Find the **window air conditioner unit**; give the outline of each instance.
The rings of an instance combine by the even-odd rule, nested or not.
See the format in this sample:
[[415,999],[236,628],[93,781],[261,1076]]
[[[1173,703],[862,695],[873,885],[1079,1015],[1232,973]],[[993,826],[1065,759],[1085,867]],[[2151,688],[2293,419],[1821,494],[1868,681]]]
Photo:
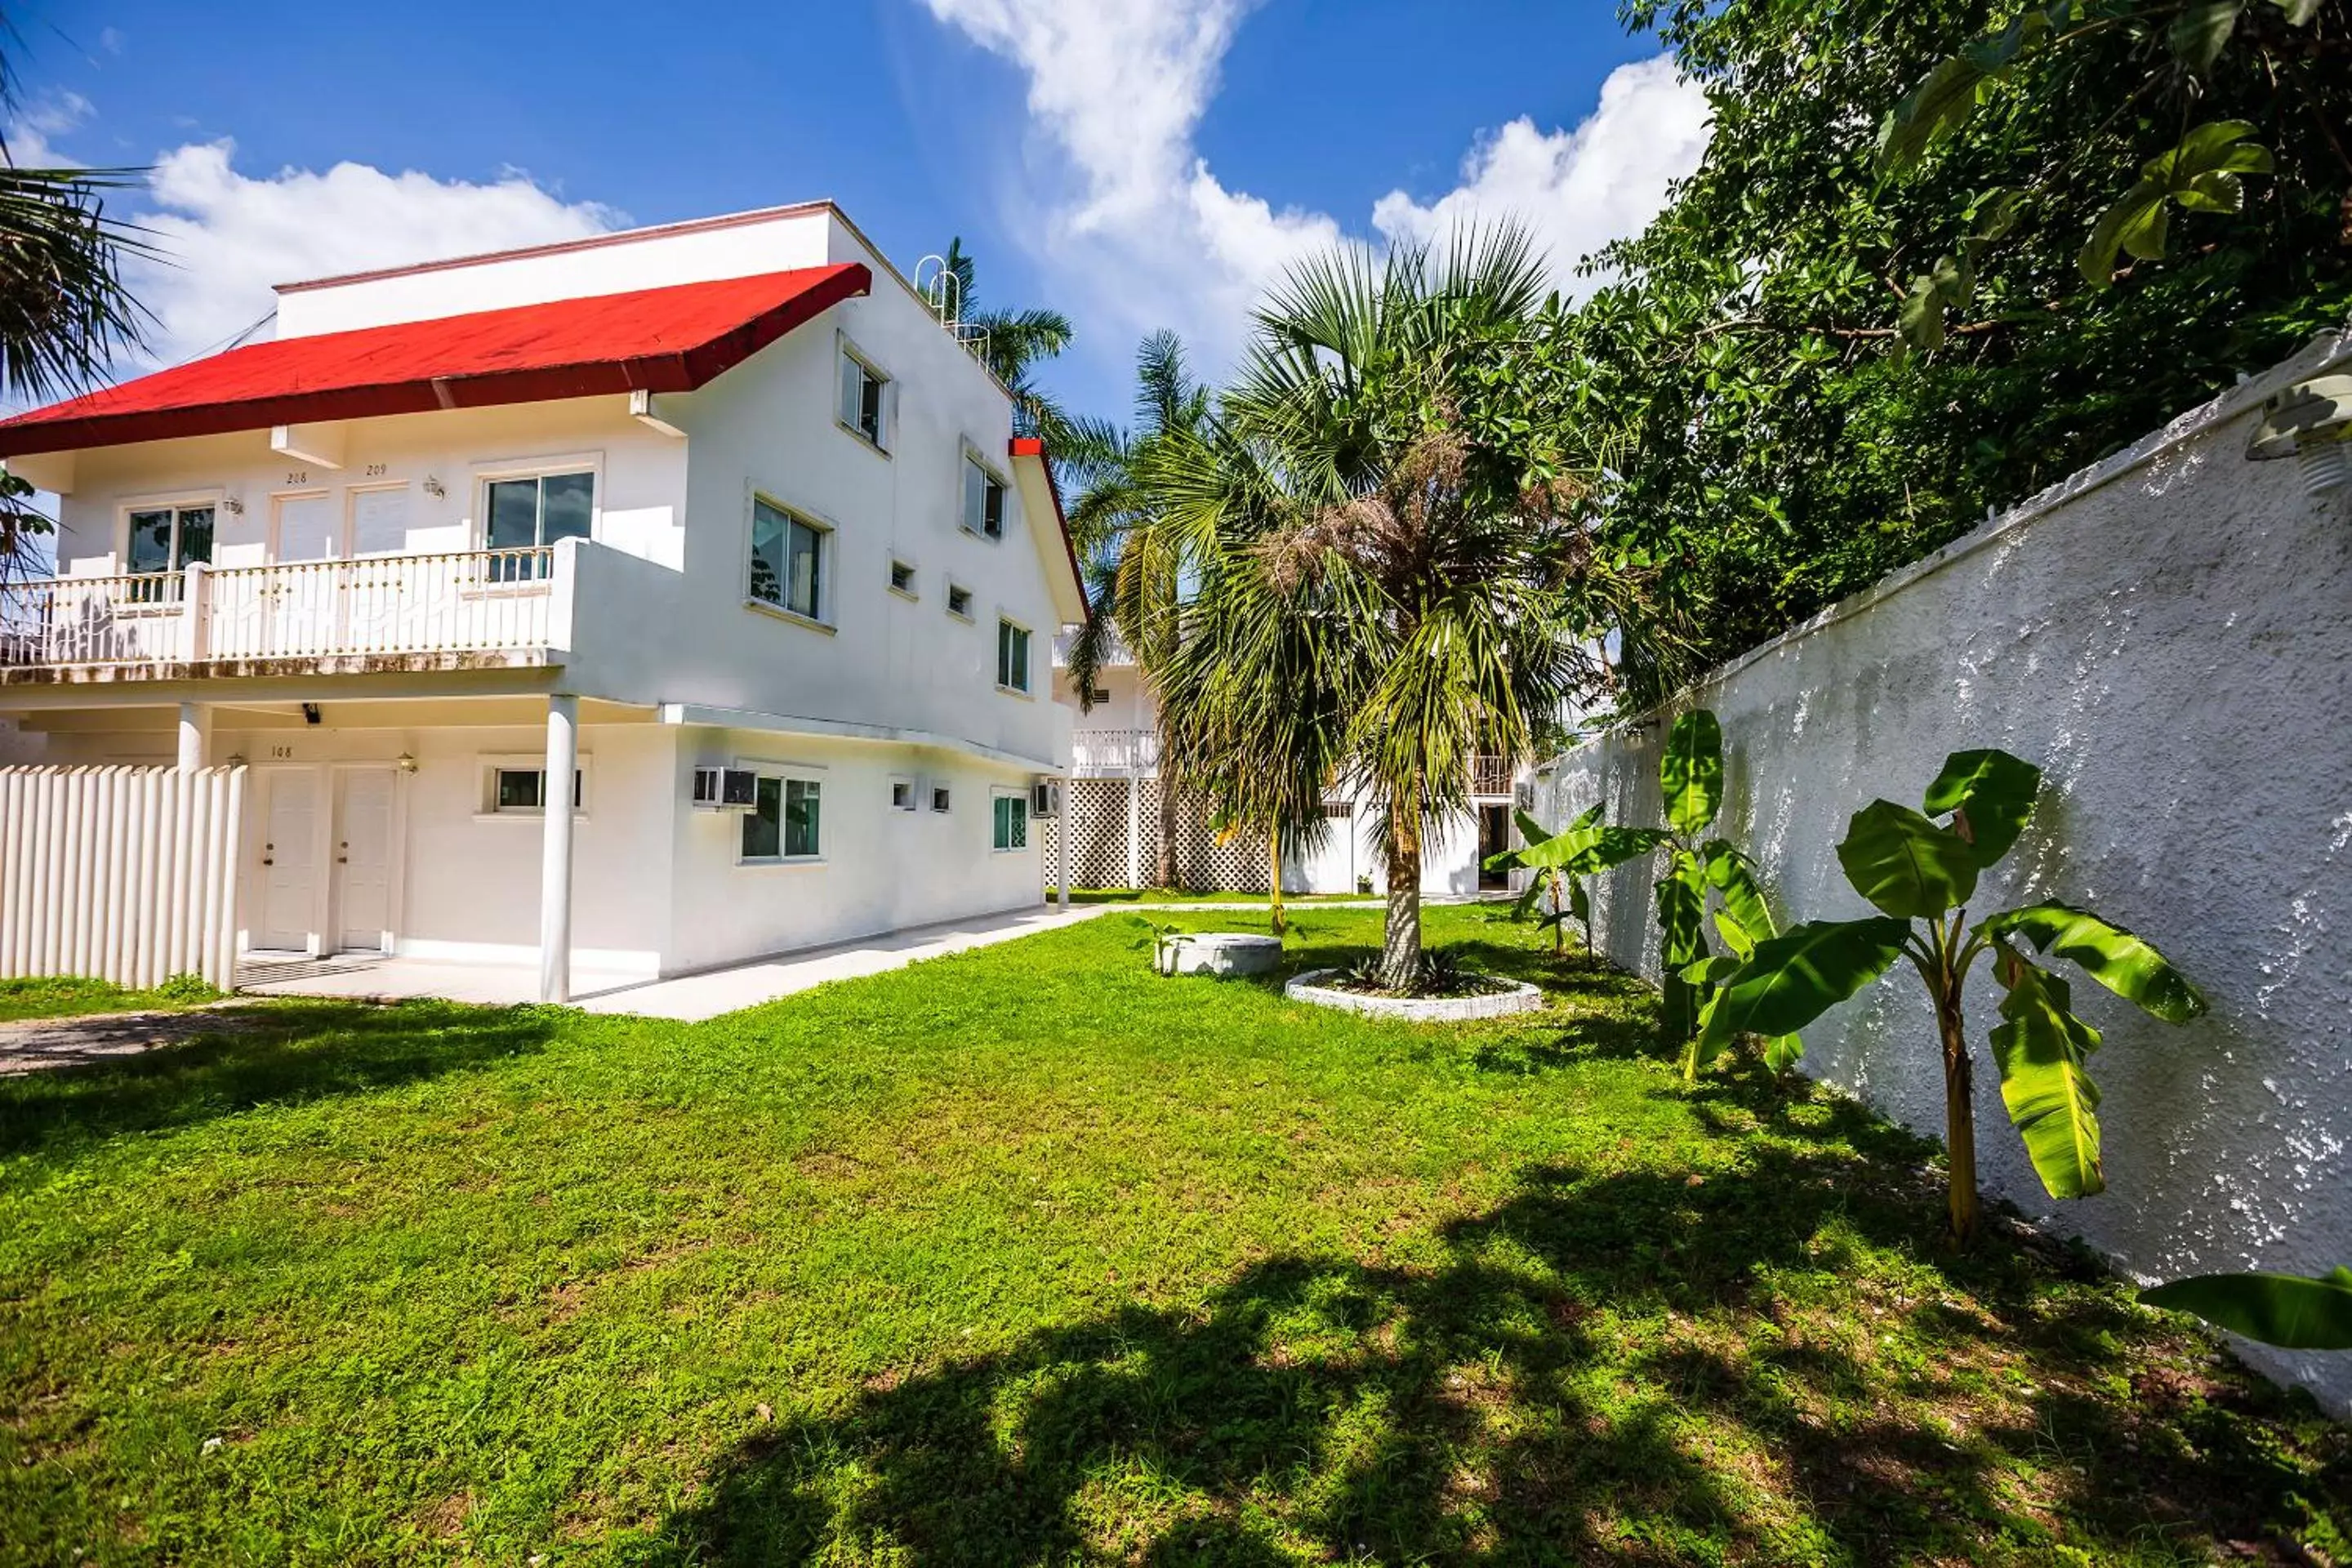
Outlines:
[[1040,780],[1033,784],[1030,815],[1034,818],[1048,818],[1057,816],[1061,809],[1062,786],[1058,781]]
[[697,767],[694,771],[691,801],[696,809],[748,812],[756,807],[757,774],[749,770],[716,767]]

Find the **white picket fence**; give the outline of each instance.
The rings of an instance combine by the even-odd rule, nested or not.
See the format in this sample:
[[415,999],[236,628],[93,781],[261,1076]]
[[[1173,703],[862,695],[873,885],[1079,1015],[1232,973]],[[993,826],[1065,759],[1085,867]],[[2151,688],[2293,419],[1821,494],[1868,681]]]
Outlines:
[[141,989],[179,973],[196,973],[224,991],[232,984],[236,931],[236,868],[247,769],[241,766],[183,772],[167,766],[0,767],[0,978],[87,975]]

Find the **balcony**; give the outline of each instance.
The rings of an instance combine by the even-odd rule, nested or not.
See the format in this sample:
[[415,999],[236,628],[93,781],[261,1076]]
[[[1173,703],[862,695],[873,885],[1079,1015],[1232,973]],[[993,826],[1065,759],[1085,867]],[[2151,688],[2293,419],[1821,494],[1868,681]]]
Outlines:
[[1484,798],[1507,798],[1513,795],[1514,771],[1511,758],[1496,755],[1478,755],[1474,758],[1472,768],[1472,795]]
[[44,580],[0,586],[0,680],[137,678],[154,666],[247,668],[290,661],[299,666],[396,658],[417,662],[527,663],[568,639],[568,571],[555,546],[297,563],[221,569],[194,564],[181,573]]
[[1159,738],[1155,731],[1127,729],[1078,729],[1073,732],[1073,766],[1076,776],[1118,776],[1132,773],[1156,773],[1160,759]]

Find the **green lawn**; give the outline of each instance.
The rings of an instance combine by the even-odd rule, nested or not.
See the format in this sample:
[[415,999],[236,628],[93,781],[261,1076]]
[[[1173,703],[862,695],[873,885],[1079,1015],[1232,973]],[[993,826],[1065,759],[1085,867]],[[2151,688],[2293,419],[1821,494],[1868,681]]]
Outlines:
[[70,977],[0,980],[0,1022],[121,1012],[180,1010],[217,1000],[219,995],[193,976],[178,978],[152,990],[133,991],[100,980]]
[[[1072,889],[1073,905],[1105,904],[1176,904],[1267,906],[1267,895],[1228,891],[1200,891],[1171,888]],[[1331,894],[1286,894],[1285,906],[1327,902],[1363,902],[1371,900],[1375,895],[1353,892]],[[1053,889],[1047,889],[1048,902],[1055,895]]]
[[[1918,1143],[1827,1094],[1786,1100],[1749,1075],[1684,1093],[1650,1043],[1648,994],[1597,967],[1554,971],[1526,932],[1479,909],[1433,910],[1433,934],[1486,944],[1485,961],[1554,982],[1552,1010],[1512,1024],[1424,1031],[1289,1006],[1266,986],[1150,976],[1147,921],[1126,913],[689,1027],[535,1009],[273,1007],[258,1030],[0,1090],[0,1552],[11,1563],[880,1563],[2180,1562],[2309,1549],[2345,1561],[2352,1440],[2064,1251],[1998,1239],[1957,1262],[1931,1244],[1940,1207]],[[1292,945],[1314,963],[1375,936],[1373,911],[1303,911]],[[1253,922],[1230,910],[1179,918],[1198,928]]]

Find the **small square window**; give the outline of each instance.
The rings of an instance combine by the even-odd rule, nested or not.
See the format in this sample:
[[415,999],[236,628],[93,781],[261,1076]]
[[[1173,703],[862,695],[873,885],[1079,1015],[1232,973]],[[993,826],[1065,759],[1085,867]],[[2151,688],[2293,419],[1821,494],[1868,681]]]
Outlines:
[[949,614],[968,620],[972,619],[972,606],[973,597],[971,590],[958,584],[950,584],[947,595],[947,606]]
[[1027,845],[1027,821],[1029,802],[1025,796],[1017,795],[997,795],[992,801],[992,848],[998,851],[1025,850]]
[[917,789],[913,779],[895,778],[890,781],[890,804],[893,811],[912,812],[917,809]]
[[887,448],[887,403],[888,380],[845,347],[842,350],[839,417],[842,423],[877,448]]
[[1000,620],[997,682],[1000,688],[1023,693],[1030,691],[1030,634],[1028,630],[1006,620]]
[[951,791],[947,785],[934,785],[930,791],[931,809],[934,813],[949,813],[951,808]]
[[917,569],[906,562],[895,559],[890,562],[888,580],[890,588],[894,592],[911,598],[917,596]]
[[762,500],[754,500],[750,588],[753,597],[812,619],[822,619],[825,531]]
[[1005,489],[1003,480],[982,464],[978,458],[968,453],[965,459],[961,524],[967,531],[992,540],[1003,537]]

